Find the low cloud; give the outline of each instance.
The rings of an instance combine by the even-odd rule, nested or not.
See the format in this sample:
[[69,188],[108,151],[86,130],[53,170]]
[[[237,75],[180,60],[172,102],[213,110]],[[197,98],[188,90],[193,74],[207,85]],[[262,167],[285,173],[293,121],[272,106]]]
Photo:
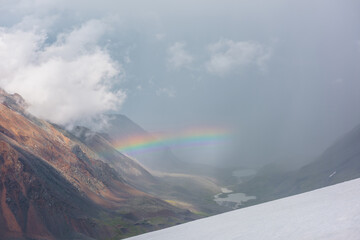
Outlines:
[[266,63],[271,56],[271,49],[265,47],[259,43],[243,41],[236,42],[231,40],[226,39],[222,39],[216,43],[208,45],[208,50],[210,54],[210,60],[206,64],[206,68],[209,73],[220,75],[224,75],[230,72],[235,71],[247,66],[257,66],[260,70],[264,70],[266,66]]
[[168,57],[168,67],[172,69],[179,69],[183,67],[187,66],[193,62],[193,57],[184,49],[186,45],[185,43],[181,42],[177,42],[173,44],[173,45],[169,47],[167,51]]
[[38,29],[26,30],[18,26],[7,28],[0,28],[0,86],[11,93],[16,92],[23,96],[30,105],[28,111],[37,116],[59,124],[69,124],[86,119],[90,119],[108,111],[119,109],[127,96],[123,91],[112,89],[113,84],[122,78],[124,73],[120,64],[112,59],[105,48],[99,47],[98,42],[107,29],[106,24],[99,20],[91,20],[69,32],[58,34],[56,40],[51,43],[47,42],[47,33]]

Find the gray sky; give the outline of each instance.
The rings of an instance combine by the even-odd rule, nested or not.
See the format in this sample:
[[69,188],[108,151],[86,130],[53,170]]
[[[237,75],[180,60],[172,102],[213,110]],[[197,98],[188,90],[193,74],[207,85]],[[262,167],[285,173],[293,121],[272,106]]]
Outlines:
[[31,111],[35,114],[55,122],[70,124],[87,121],[104,112],[120,112],[128,116],[146,129],[152,131],[171,131],[204,126],[227,128],[232,133],[231,141],[216,147],[173,149],[179,156],[187,160],[222,164],[255,165],[276,161],[307,161],[321,152],[338,137],[360,123],[360,2],[355,0],[283,1],[279,0],[271,1],[260,0],[244,1],[227,0],[139,1],[20,1],[0,0],[0,23],[1,27],[0,44],[0,83],[6,90],[19,92],[32,104]]

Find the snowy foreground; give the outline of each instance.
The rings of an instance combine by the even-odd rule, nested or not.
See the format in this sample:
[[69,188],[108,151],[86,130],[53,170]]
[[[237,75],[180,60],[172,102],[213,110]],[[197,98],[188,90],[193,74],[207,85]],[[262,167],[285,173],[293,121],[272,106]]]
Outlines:
[[130,238],[132,240],[182,240],[217,239],[226,240],[230,239],[253,240],[262,240],[287,239],[296,240],[300,239],[353,240],[360,240],[360,179],[350,181],[298,195],[226,213],[202,219],[162,230],[149,233]]

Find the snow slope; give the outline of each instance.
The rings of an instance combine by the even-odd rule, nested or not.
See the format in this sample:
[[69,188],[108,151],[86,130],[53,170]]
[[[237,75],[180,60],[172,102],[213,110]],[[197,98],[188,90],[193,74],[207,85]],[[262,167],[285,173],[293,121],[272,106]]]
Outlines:
[[253,240],[259,240],[263,239],[270,240],[280,239],[303,240],[314,239],[335,240],[360,240],[360,178],[328,187],[266,203],[198,220],[166,229],[145,234],[130,238],[132,240],[182,240],[217,239],[226,240],[230,239]]

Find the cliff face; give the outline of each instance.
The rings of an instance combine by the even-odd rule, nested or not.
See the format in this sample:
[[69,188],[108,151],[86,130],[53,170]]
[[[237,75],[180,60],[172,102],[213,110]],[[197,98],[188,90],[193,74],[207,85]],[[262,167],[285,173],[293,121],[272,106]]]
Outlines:
[[[139,214],[151,216],[156,216],[165,212],[170,216],[179,216],[184,213],[160,200],[153,197],[135,187],[151,183],[155,179],[139,164],[116,151],[111,144],[100,138],[87,142],[59,127],[27,114],[25,101],[17,94],[11,95],[1,90],[0,95],[0,233],[1,239],[14,238],[51,239],[92,238],[101,239],[113,236],[120,233],[116,226],[105,224],[102,218],[103,214],[115,218],[121,218],[122,214],[116,214],[117,210],[127,207],[135,220]],[[140,202],[145,202],[149,207],[145,209],[141,208],[142,213],[136,211],[136,204]],[[151,226],[147,226],[146,230],[152,230]]]

